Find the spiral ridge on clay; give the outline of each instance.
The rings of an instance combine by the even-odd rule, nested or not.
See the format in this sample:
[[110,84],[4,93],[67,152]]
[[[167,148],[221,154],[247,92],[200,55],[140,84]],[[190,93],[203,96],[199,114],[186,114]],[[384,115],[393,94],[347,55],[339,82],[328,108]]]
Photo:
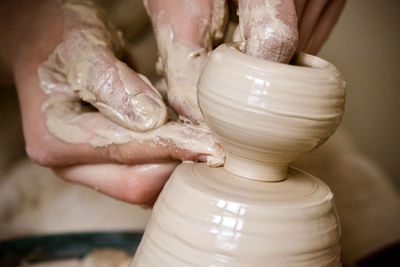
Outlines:
[[[226,167],[234,173],[263,181],[264,177],[256,177],[256,173],[260,173],[259,169],[264,169],[264,173],[270,171],[270,176],[264,179],[284,179],[288,164],[299,157],[321,144],[333,134],[340,122],[344,111],[345,95],[345,83],[341,74],[332,64],[320,58],[302,53],[296,57],[295,65],[281,64],[245,55],[233,46],[221,45],[209,57],[198,84],[198,101],[204,117],[210,127],[221,139],[223,145],[228,152],[227,156]],[[242,172],[241,160],[247,165],[251,162],[255,163],[254,171]]]
[[261,183],[232,176],[222,168],[216,169],[209,168],[206,164],[192,163],[182,163],[176,170],[160,196],[154,208],[152,217],[147,227],[134,263],[141,263],[133,266],[226,266],[234,267],[257,266],[294,266],[338,266],[340,262],[340,229],[333,202],[333,195],[327,186],[318,179],[297,169],[290,169],[290,178],[280,183]]

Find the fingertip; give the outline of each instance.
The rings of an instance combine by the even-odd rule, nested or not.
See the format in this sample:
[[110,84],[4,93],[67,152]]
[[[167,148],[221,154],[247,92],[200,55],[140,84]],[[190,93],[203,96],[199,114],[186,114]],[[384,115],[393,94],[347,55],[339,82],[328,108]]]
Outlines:
[[245,41],[244,53],[253,56],[266,59],[271,61],[283,63],[288,63],[295,52],[298,42],[298,35],[296,11],[293,0],[284,0],[279,3],[271,5],[267,4],[263,1],[247,1],[239,2],[239,11],[240,23]]
[[146,131],[157,128],[165,124],[167,120],[167,108],[163,100],[161,95],[148,79],[144,76],[135,72],[126,65],[124,64],[117,64],[122,82],[123,85],[129,96],[129,102],[126,108],[126,123],[125,127],[137,131]]
[[128,123],[127,127],[133,130],[142,132],[158,128],[166,123],[167,119],[168,119],[166,106],[152,95],[147,92],[143,92],[134,96],[130,102],[128,108],[127,117]]
[[200,162],[207,162],[207,158],[210,156],[205,154],[202,154],[198,155],[195,159],[195,161]]
[[141,132],[156,128],[164,124],[167,119],[167,109],[159,93],[145,77],[137,73],[126,64],[115,57],[116,56],[107,49],[99,50],[94,54],[98,56],[93,61],[88,73],[87,82],[87,87],[80,90],[79,94],[81,98],[95,106],[102,114],[114,122],[124,127],[132,130]]

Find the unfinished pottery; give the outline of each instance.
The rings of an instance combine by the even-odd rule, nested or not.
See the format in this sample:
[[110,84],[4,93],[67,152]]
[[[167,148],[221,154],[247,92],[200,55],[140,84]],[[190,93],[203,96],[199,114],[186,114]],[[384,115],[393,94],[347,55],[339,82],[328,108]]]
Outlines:
[[183,162],[174,172],[156,202],[152,216],[131,266],[308,266],[340,266],[340,228],[332,193],[327,185],[317,178],[298,169],[289,167],[289,163],[323,143],[338,127],[344,110],[345,84],[339,71],[330,63],[317,57],[305,54],[298,55],[292,65],[270,62],[243,54],[233,45],[222,45],[211,53],[198,83],[198,102],[204,117],[211,129],[219,136],[227,154],[225,166],[221,168],[212,168],[203,163]]

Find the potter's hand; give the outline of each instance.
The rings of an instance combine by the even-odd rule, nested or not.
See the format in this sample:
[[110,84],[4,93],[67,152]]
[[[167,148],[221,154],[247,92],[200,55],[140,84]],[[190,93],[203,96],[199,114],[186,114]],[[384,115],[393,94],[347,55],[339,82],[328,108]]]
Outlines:
[[[89,1],[64,1],[62,6],[56,1],[24,1],[2,1],[0,19],[7,22],[7,27],[2,27],[2,36],[8,36],[8,43],[3,43],[0,49],[0,57],[1,65],[7,65],[14,73],[22,111],[24,133],[28,155],[39,164],[53,168],[63,179],[92,187],[110,196],[130,202],[143,204],[153,202],[179,160],[203,160],[207,155],[221,152],[212,136],[207,130],[200,127],[175,123],[164,124],[166,117],[165,107],[156,91],[143,79],[115,57],[121,50],[120,36]],[[107,116],[92,109],[82,103],[81,98],[95,106]]]
[[[157,41],[160,54],[158,69],[165,77],[169,103],[179,114],[194,122],[202,122],[202,117],[197,104],[196,85],[198,79],[208,51],[212,49],[212,46],[223,38],[227,15],[226,0],[180,0],[176,1],[154,0],[144,0],[148,12],[151,18]],[[337,20],[343,8],[345,0],[283,0],[279,1],[265,0],[236,0],[239,10],[239,27],[235,34],[235,41],[243,41],[243,51],[250,55],[278,62],[288,63],[296,50],[316,54],[324,43]]]
[[166,80],[167,91],[169,103],[175,110],[180,115],[193,122],[198,123],[202,121],[202,116],[197,103],[196,88],[197,82],[202,68],[207,56],[207,52],[211,50],[214,43],[219,41],[223,38],[227,7],[224,0],[178,0],[174,1],[156,0],[145,0],[145,5],[152,22],[160,54],[159,61],[157,65],[158,70],[163,74]]
[[345,4],[345,0],[283,0],[279,1],[265,0],[239,0],[239,18],[240,24],[236,36],[237,41],[240,39],[245,40],[244,52],[248,54],[270,60],[284,63],[288,63],[296,50],[297,45],[297,51],[303,51],[316,55],[329,35],[339,16]]

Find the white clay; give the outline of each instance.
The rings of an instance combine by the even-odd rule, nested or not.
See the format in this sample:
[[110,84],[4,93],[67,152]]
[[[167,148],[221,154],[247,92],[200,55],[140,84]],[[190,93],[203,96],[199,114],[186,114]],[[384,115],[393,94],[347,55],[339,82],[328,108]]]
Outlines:
[[319,266],[340,266],[340,227],[333,200],[333,196],[327,185],[318,179],[297,169],[287,166],[290,162],[324,142],[336,129],[343,114],[345,90],[345,84],[338,70],[328,62],[313,56],[302,54],[297,58],[297,66],[275,63],[245,55],[233,47],[222,45],[211,53],[198,84],[198,100],[205,120],[220,138],[227,152],[225,168],[211,168],[201,163],[183,163],[175,170],[156,203],[152,216],[131,266],[228,266],[232,267],[257,266]]
[[158,199],[144,236],[131,266],[172,266],[176,267],[187,266],[216,266],[245,267],[278,266],[282,267],[295,266],[311,267],[338,266],[340,262],[339,249],[340,230],[333,202],[333,195],[327,186],[320,180],[296,169],[289,169],[289,178],[283,182],[273,183],[247,180],[231,174],[222,168],[213,169],[202,163],[182,163],[175,171]]
[[[197,123],[204,121],[198,106],[196,86],[202,69],[207,58],[208,52],[212,50],[214,43],[222,39],[224,34],[227,18],[227,6],[225,1],[221,0],[214,0],[211,22],[200,14],[197,15],[202,18],[203,25],[197,25],[206,29],[203,38],[203,43],[196,45],[181,44],[176,40],[174,31],[164,16],[163,12],[152,16],[159,54],[159,58],[156,67],[159,74],[162,74],[166,81],[169,102],[173,107],[176,103],[182,110],[178,113],[187,115],[191,118],[180,117],[184,120],[189,119]],[[196,6],[196,1],[188,1],[192,6],[192,12],[200,12]],[[146,0],[144,2],[149,13],[148,4]]]
[[199,82],[199,104],[207,123],[220,138],[227,153],[225,168],[238,175],[260,180],[278,181],[285,178],[288,164],[294,160],[322,143],[335,131],[340,122],[343,113],[345,92],[345,83],[337,69],[329,63],[319,58],[309,55],[301,54],[297,60],[299,66],[286,65],[247,56],[233,47],[220,46],[210,57]]
[[187,110],[190,110],[192,117],[197,121],[201,121],[203,120],[197,103],[196,86],[202,68],[207,58],[208,48],[202,47],[195,48],[182,45],[174,41],[174,35],[172,29],[167,25],[157,28],[157,39],[160,55],[157,65],[157,71],[165,77],[167,84],[168,99],[170,103],[184,103]]
[[46,103],[47,126],[50,132],[60,139],[69,143],[77,144],[80,143],[88,143],[95,147],[102,147],[113,144],[122,144],[130,142],[144,143],[152,145],[167,146],[174,146],[207,155],[207,163],[211,166],[219,166],[223,165],[225,156],[224,152],[220,147],[215,145],[220,142],[210,131],[208,128],[191,124],[184,124],[176,122],[170,122],[152,131],[144,132],[136,132],[125,128],[113,122],[98,112],[87,112],[79,102],[70,102],[63,99],[59,100],[53,95]]

